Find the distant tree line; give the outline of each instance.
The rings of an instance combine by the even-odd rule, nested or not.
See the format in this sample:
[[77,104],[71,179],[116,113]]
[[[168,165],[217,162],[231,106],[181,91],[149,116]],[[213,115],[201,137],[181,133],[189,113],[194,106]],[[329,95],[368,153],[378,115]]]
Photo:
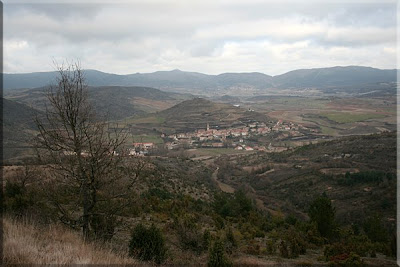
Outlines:
[[384,181],[384,179],[386,179],[391,180],[396,178],[396,176],[394,173],[390,173],[379,171],[361,171],[363,172],[358,172],[354,173],[346,172],[347,173],[343,177],[338,180],[338,184],[340,185],[344,185],[351,186],[356,184],[369,183],[380,183]]

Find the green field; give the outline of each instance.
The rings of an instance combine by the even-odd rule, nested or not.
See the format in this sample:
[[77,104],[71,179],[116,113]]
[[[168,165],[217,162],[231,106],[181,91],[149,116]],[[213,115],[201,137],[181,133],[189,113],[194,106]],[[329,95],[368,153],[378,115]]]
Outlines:
[[231,154],[240,154],[251,153],[255,151],[250,151],[236,150],[232,148],[198,148],[200,149],[192,150],[190,152],[191,154],[195,154],[197,156],[213,156]]
[[160,136],[152,135],[133,135],[128,137],[128,140],[134,142],[149,142],[157,144],[163,144],[163,140]]
[[[123,134],[119,137],[121,138],[124,137],[125,139],[123,143],[125,144],[123,145],[132,145],[133,142],[141,142],[159,144],[163,144],[164,142],[162,138],[160,136],[156,135],[151,135],[143,134],[139,135],[125,134],[127,135]],[[110,137],[112,138],[116,138],[116,137],[115,133],[110,133]]]
[[303,108],[310,108],[314,109],[316,108],[320,109],[325,108],[327,104],[331,102],[330,100],[318,98],[314,98],[294,97],[275,97],[268,100],[261,104],[255,104],[260,106],[267,104],[269,108],[273,108],[279,110],[289,110]]
[[385,116],[386,115],[369,113],[367,114],[355,114],[339,112],[335,112],[333,113],[322,113],[321,116],[325,117],[330,120],[339,123],[350,123],[354,122],[363,121],[371,119],[384,118]]
[[154,116],[139,117],[135,117],[127,118],[123,120],[120,121],[123,123],[128,124],[132,123],[141,124],[161,124],[165,122],[165,118],[164,118],[160,116],[152,115]]
[[320,126],[321,128],[322,134],[329,135],[333,135],[337,134],[337,131],[329,127],[324,126]]

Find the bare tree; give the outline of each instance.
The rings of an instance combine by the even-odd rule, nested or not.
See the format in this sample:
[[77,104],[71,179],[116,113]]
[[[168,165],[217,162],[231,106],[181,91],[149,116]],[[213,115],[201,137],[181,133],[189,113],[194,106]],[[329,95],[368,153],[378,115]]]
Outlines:
[[[118,130],[110,131],[107,123],[96,119],[94,112],[88,100],[88,92],[84,77],[84,73],[78,63],[57,66],[59,76],[55,85],[50,86],[47,95],[48,103],[46,107],[45,118],[41,119],[37,118],[36,122],[39,132],[37,140],[37,149],[40,160],[49,166],[53,171],[49,183],[54,183],[54,192],[48,192],[52,202],[57,209],[59,219],[64,223],[77,228],[81,228],[85,239],[89,237],[91,218],[98,212],[95,208],[107,191],[107,186],[112,185],[114,180],[119,176],[117,172],[121,157],[114,155],[124,142],[126,137],[123,132]],[[60,201],[61,196],[65,199]]]

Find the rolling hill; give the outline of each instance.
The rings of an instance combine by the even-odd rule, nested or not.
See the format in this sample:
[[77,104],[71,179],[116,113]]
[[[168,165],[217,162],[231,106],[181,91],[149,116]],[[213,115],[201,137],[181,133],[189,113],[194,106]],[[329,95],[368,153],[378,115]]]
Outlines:
[[[132,87],[110,86],[104,86],[100,87],[89,87],[89,99],[93,105],[97,113],[101,116],[111,120],[116,120],[135,115],[144,114],[148,112],[156,112],[170,107],[184,100],[192,98],[193,96],[186,94],[171,93],[152,88],[144,87]],[[19,89],[5,92],[5,98],[11,99],[23,103],[43,111],[46,100],[45,96],[46,88],[41,86],[40,88],[28,89]]]
[[376,83],[392,82],[396,81],[396,70],[381,70],[368,67],[349,66],[347,67],[317,68],[311,69],[303,69],[291,71],[287,73],[273,77],[274,85],[280,88],[289,88],[291,87],[296,88],[315,87],[319,88],[326,87],[333,87],[363,85],[373,83],[378,84]]
[[158,113],[159,116],[164,118],[163,126],[174,129],[177,132],[187,132],[206,127],[208,122],[211,128],[223,128],[235,126],[246,126],[247,122],[256,120],[260,122],[267,122],[271,119],[262,114],[231,105],[232,104],[217,103],[201,98],[196,98],[184,101],[170,108]]
[[32,148],[32,140],[36,134],[36,126],[34,122],[35,115],[41,116],[43,113],[24,104],[18,103],[18,102],[2,98],[3,108],[3,118],[2,122],[3,128],[3,156],[5,160],[12,157],[21,156]]
[[263,114],[224,103],[218,103],[202,98],[197,97],[193,99],[183,101],[167,109],[153,113],[145,114],[141,116],[136,116],[122,120],[123,124],[128,125],[135,134],[142,134],[159,135],[162,133],[171,134],[175,133],[192,132],[198,129],[205,129],[208,123],[212,129],[233,127],[244,127],[250,122],[255,121],[268,123],[272,120]]
[[[89,87],[89,100],[92,104],[97,114],[102,118],[114,121],[133,116],[142,116],[150,112],[157,112],[171,107],[182,101],[193,98],[193,96],[186,94],[171,93],[152,88],[142,87],[129,87],[106,86],[102,87]],[[45,92],[47,92],[45,87],[30,89],[18,89],[6,92],[3,100],[3,141],[4,159],[17,158],[32,152],[32,140],[36,133],[36,126],[33,120],[36,114],[40,115],[44,113],[46,102]]]
[[[347,92],[358,92],[359,89],[367,86],[369,90],[374,89],[383,90],[387,89],[388,85],[396,82],[396,74],[397,70],[383,70],[369,67],[351,66],[346,67],[337,67],[294,70],[277,76],[271,76],[261,73],[225,73],[217,75],[210,75],[194,72],[187,72],[178,70],[166,71],[159,71],[151,73],[140,73],[124,75],[120,75],[101,72],[96,70],[86,70],[85,75],[87,83],[91,86],[128,86],[151,87],[169,91],[189,92],[199,94],[217,94],[221,95],[226,94],[262,94],[267,88],[274,92],[283,89],[329,88],[331,90],[346,87]],[[39,73],[4,74],[4,89],[8,90],[20,88],[31,88],[44,86],[55,80],[57,72],[38,72]]]

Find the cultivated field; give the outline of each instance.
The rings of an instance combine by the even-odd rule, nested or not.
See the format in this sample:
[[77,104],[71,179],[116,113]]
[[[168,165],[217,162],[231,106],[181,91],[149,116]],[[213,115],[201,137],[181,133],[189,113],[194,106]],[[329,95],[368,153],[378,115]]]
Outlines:
[[391,131],[396,129],[396,101],[395,97],[366,98],[357,97],[347,98],[333,98],[335,97],[323,98],[276,96],[274,97],[267,97],[253,98],[245,103],[245,107],[250,107],[275,119],[281,119],[287,121],[291,121],[305,125],[317,126],[324,135],[336,136],[349,135],[378,133],[384,131]]

